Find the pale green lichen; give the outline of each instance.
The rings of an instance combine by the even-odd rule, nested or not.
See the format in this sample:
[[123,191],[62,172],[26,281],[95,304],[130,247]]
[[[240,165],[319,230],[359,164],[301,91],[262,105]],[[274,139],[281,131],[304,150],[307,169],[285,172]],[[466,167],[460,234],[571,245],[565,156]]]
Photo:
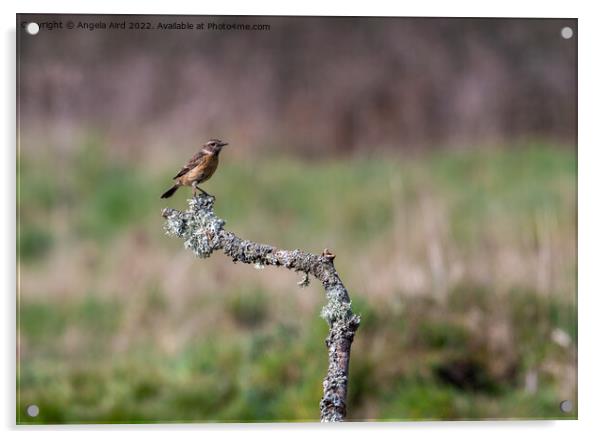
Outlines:
[[332,325],[335,321],[347,319],[352,314],[350,301],[348,300],[348,296],[346,291],[342,285],[334,285],[336,286],[326,289],[327,303],[323,308],[320,315],[326,320],[329,325]]
[[189,210],[182,212],[172,209],[165,209],[162,214],[167,220],[164,226],[167,234],[173,235],[184,239],[184,247],[191,250],[198,257],[204,258],[209,257],[214,250],[219,247],[219,235],[226,222],[213,214],[213,207],[214,199],[211,197],[195,197],[188,200]]

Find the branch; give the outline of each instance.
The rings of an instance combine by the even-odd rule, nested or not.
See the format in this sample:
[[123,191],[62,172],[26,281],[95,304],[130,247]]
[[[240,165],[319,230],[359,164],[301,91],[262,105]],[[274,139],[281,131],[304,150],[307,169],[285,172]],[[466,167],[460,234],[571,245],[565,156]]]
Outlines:
[[303,287],[309,283],[309,275],[313,276],[321,282],[326,292],[327,303],[323,308],[321,314],[330,327],[326,343],[328,348],[329,364],[328,371],[323,383],[324,393],[320,403],[321,422],[337,422],[345,420],[350,351],[355,332],[359,326],[360,318],[352,312],[350,298],[334,266],[335,255],[326,249],[320,256],[298,250],[283,250],[272,246],[241,239],[231,232],[224,229],[225,221],[216,216],[213,210],[215,197],[202,194],[188,200],[189,207],[185,212],[169,208],[163,209],[162,215],[166,220],[165,229],[168,235],[176,236],[185,240],[184,246],[192,251],[197,257],[207,258],[216,250],[221,250],[235,262],[241,262],[258,266],[281,266],[304,274],[304,279],[298,284]]

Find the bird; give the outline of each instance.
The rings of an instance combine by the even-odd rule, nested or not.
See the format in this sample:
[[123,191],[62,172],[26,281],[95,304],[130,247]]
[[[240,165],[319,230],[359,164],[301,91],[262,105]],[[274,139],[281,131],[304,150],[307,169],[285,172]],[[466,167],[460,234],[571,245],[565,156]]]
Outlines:
[[229,144],[218,139],[209,139],[201,148],[177,174],[173,178],[175,184],[169,189],[161,195],[162,199],[171,197],[181,186],[188,186],[192,187],[193,197],[196,196],[196,190],[200,190],[204,195],[210,195],[202,189],[198,187],[198,184],[205,182],[212,176],[218,167],[219,159],[219,155],[223,147]]

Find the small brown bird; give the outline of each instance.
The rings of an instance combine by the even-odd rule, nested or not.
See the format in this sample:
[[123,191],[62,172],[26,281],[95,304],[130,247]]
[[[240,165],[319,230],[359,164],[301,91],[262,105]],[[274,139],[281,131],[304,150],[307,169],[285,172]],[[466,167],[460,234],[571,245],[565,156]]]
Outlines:
[[169,198],[175,193],[180,186],[191,186],[193,191],[195,197],[197,189],[208,195],[205,191],[197,186],[197,185],[206,181],[214,174],[218,166],[220,152],[224,146],[229,144],[218,139],[212,139],[205,143],[202,147],[178,173],[173,179],[176,183],[160,197],[163,198]]

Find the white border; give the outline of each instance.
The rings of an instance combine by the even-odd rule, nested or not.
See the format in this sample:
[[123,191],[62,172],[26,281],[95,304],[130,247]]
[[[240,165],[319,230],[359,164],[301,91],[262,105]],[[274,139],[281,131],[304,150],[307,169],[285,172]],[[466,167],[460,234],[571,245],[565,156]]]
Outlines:
[[[590,433],[602,431],[599,425],[601,359],[598,334],[602,334],[601,322],[602,296],[597,267],[601,245],[602,210],[600,206],[602,184],[601,171],[602,126],[600,84],[602,69],[600,58],[601,25],[595,2],[523,1],[505,0],[494,3],[478,1],[428,1],[395,3],[375,0],[354,5],[344,1],[329,2],[310,0],[288,4],[274,1],[202,2],[172,0],[152,3],[126,3],[122,0],[90,1],[23,1],[13,4],[2,2],[3,68],[1,86],[4,99],[1,106],[2,115],[0,119],[5,140],[2,150],[2,203],[1,226],[3,295],[4,301],[1,373],[0,424],[11,435],[20,430],[22,434],[28,435],[42,432],[45,437],[88,434],[102,438],[109,432],[113,435],[139,435],[159,437],[170,431],[196,437],[215,433],[238,434],[261,437],[289,436],[298,437],[320,434],[333,435],[333,428],[343,428],[342,434],[370,435],[375,429],[381,434],[411,437],[417,435],[428,438],[446,436],[489,438],[530,435],[543,435],[547,438],[588,437]],[[458,422],[351,424],[341,426],[310,424],[197,425],[65,427],[15,428],[14,396],[15,274],[15,182],[15,48],[14,25],[16,12],[146,13],[252,15],[351,15],[554,17],[579,17],[579,340],[579,421],[523,422]]]

